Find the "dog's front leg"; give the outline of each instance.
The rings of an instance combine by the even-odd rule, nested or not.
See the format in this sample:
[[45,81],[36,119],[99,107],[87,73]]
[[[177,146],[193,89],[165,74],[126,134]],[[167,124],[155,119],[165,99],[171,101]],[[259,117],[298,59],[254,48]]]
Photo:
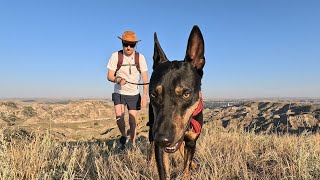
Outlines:
[[153,172],[156,172],[157,171],[156,166],[155,151],[155,142],[153,141],[151,142],[150,143],[150,148],[149,150],[147,159],[149,164],[150,164],[151,169],[152,167]]
[[195,151],[196,147],[196,143],[194,142],[186,142],[184,150],[184,179],[188,179],[189,180],[190,178],[190,169],[193,158]]
[[170,164],[169,160],[168,153],[164,152],[164,151],[159,145],[155,144],[155,155],[157,166],[158,172],[160,179],[161,180],[169,180],[170,178]]

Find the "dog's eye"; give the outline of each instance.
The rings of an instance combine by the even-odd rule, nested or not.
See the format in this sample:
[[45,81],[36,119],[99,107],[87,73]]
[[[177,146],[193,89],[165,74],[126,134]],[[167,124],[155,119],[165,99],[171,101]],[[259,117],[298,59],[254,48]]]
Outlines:
[[182,96],[183,99],[186,99],[190,97],[191,93],[189,92],[185,92]]
[[157,96],[157,92],[156,91],[152,91],[150,94],[151,99],[152,98],[156,98]]

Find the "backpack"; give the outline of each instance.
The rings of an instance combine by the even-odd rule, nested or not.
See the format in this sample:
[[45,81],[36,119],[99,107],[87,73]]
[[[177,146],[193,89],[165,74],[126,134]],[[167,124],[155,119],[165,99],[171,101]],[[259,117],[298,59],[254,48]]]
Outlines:
[[[134,61],[135,59],[135,64],[131,65],[127,64],[123,64],[123,50],[119,50],[121,51],[118,51],[118,59],[117,68],[115,72],[115,76],[117,72],[121,67],[122,66],[135,66],[139,72],[140,73],[141,73],[140,69],[139,58],[139,54],[136,50],[135,53]],[[130,72],[131,74],[131,70],[130,68]]]

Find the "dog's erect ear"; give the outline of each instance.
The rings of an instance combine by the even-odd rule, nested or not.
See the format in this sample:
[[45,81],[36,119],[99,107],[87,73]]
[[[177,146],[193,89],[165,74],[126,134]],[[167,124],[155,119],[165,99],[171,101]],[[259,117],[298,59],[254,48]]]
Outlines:
[[204,40],[201,32],[198,26],[194,25],[189,37],[188,42],[185,59],[185,61],[191,62],[193,66],[197,69],[200,74],[201,72],[200,76],[202,76],[202,70],[204,66],[205,62],[204,51]]
[[158,40],[157,35],[158,34],[154,33],[154,51],[153,58],[154,62],[153,65],[153,69],[154,69],[160,64],[164,62],[168,61],[168,60],[165,54],[162,49]]

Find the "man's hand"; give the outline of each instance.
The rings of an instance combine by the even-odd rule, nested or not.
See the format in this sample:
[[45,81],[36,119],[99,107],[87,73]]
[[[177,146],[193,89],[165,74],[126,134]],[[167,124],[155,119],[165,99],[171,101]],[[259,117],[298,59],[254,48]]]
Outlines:
[[115,83],[120,85],[121,86],[125,85],[127,82],[125,79],[119,76],[117,77],[115,77],[114,81]]
[[128,82],[123,78],[122,77],[119,84],[122,86],[126,84]]

